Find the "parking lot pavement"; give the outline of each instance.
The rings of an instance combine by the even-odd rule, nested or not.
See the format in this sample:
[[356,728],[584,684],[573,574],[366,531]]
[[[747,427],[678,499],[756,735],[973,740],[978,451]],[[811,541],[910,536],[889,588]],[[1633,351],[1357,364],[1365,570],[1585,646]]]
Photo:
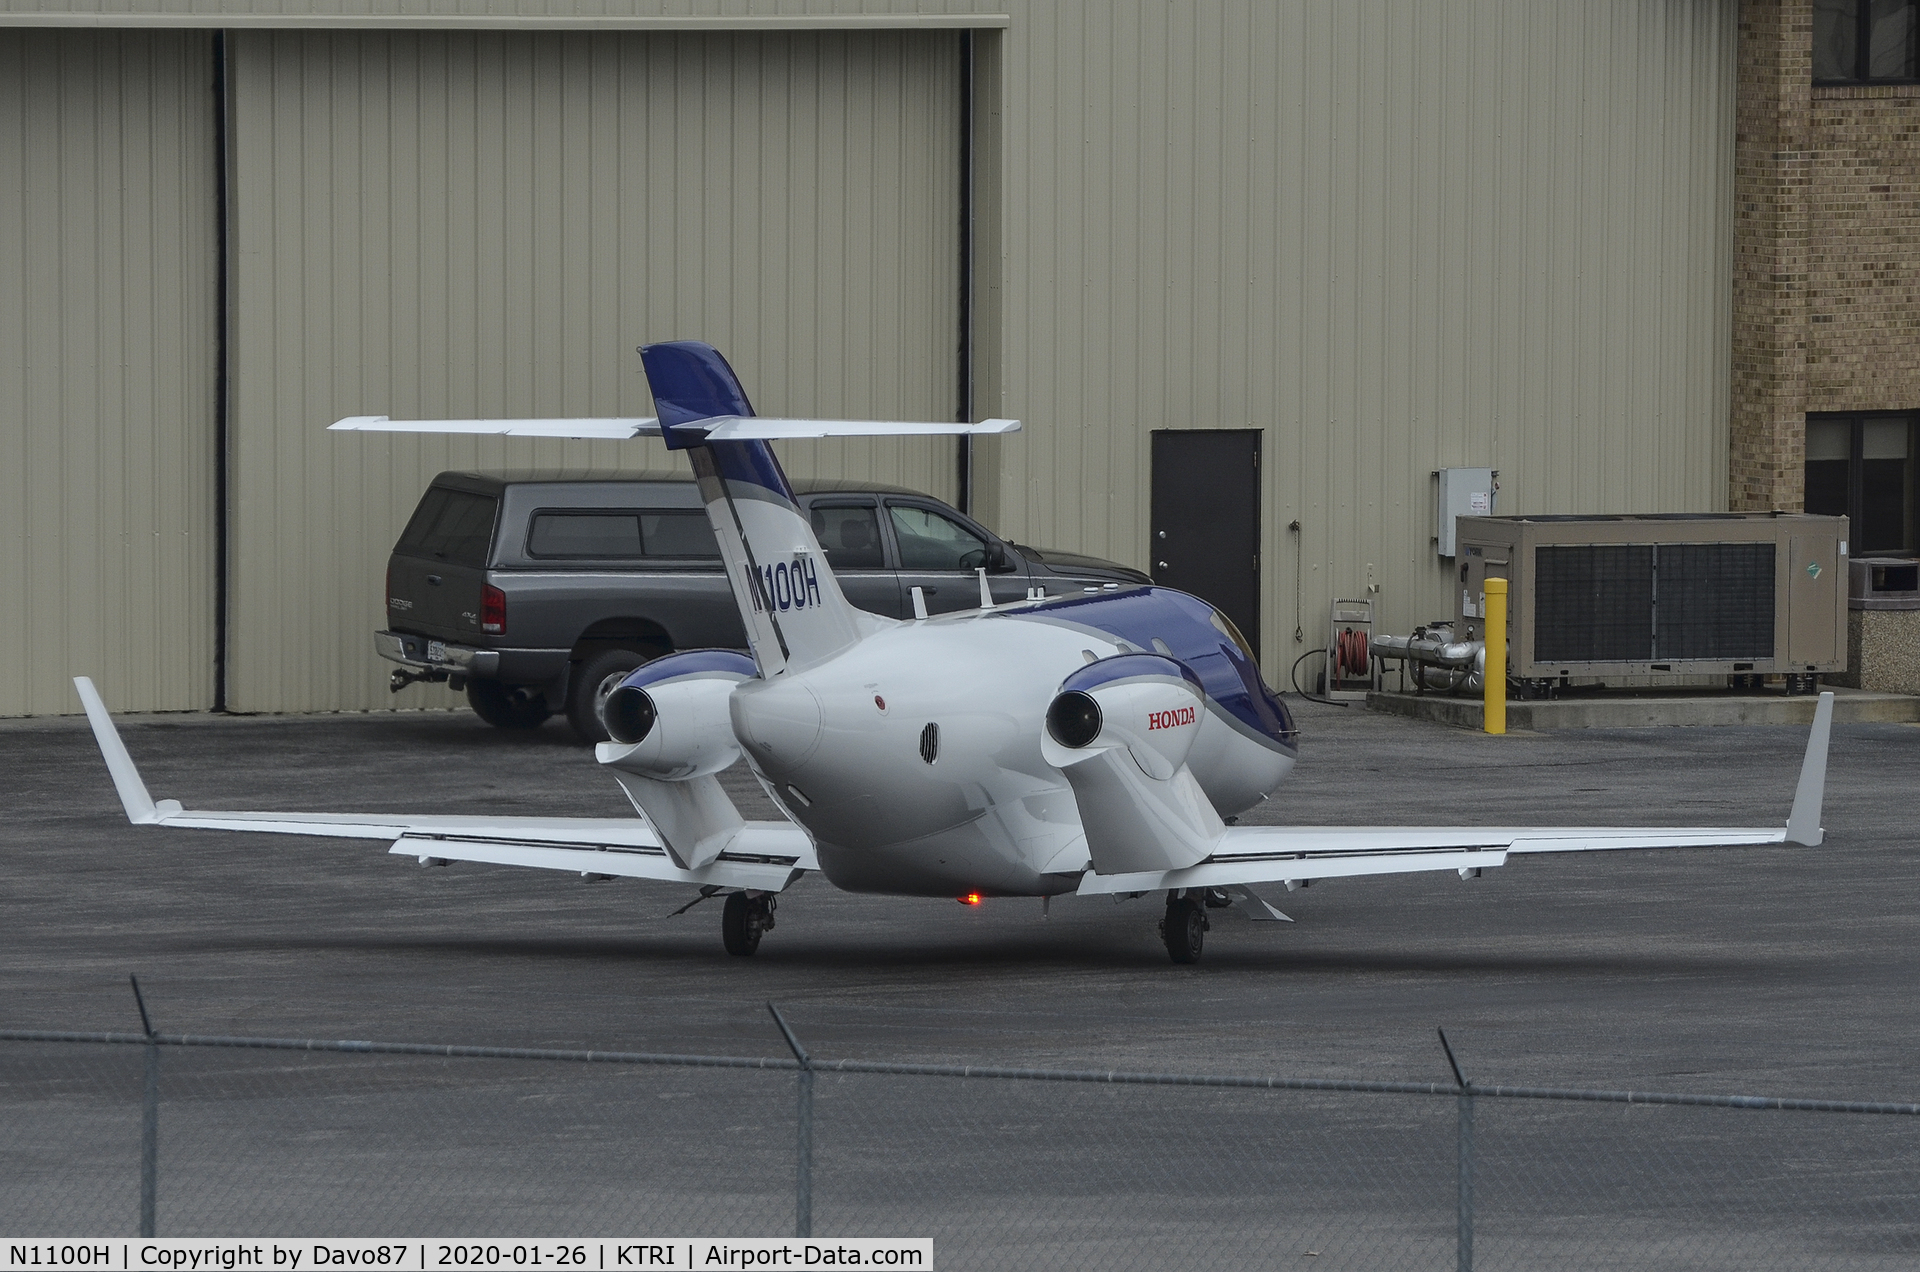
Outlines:
[[[1465,884],[1451,875],[1332,882],[1270,898],[1298,922],[1260,925],[1219,913],[1198,968],[1170,966],[1156,936],[1158,901],[1058,900],[1044,919],[1038,900],[953,902],[844,895],[812,876],[782,897],[778,925],[751,960],[722,953],[717,904],[667,917],[690,897],[675,887],[470,865],[426,870],[371,843],[129,827],[81,720],[0,724],[0,805],[7,819],[0,896],[0,1020],[13,1027],[134,1028],[126,974],[139,973],[160,1028],[182,1031],[780,1054],[762,1004],[776,999],[819,1055],[1422,1079],[1446,1076],[1432,1029],[1445,1025],[1472,1077],[1486,1081],[1920,1098],[1915,992],[1920,961],[1920,727],[1863,724],[1835,728],[1822,847],[1626,853],[1528,860]],[[1246,822],[1348,823],[1769,824],[1784,821],[1806,735],[1793,727],[1592,731],[1494,738],[1347,709],[1300,704],[1303,750],[1294,778]],[[198,807],[625,814],[623,796],[558,723],[530,735],[494,731],[464,712],[288,718],[128,717],[123,732],[154,793]],[[753,817],[772,809],[745,779],[733,782]]]

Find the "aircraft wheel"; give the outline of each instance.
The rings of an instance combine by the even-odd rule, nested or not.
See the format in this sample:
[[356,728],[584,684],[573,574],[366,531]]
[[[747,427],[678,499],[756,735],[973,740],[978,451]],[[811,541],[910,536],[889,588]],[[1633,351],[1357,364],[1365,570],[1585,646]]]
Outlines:
[[1168,952],[1173,962],[1180,964],[1191,964],[1198,961],[1202,952],[1205,934],[1209,926],[1202,898],[1197,896],[1175,897],[1170,895],[1161,931]]
[[774,926],[772,900],[766,897],[750,897],[746,892],[735,892],[726,897],[722,918],[723,942],[728,954],[738,956],[750,956],[756,951],[763,933]]

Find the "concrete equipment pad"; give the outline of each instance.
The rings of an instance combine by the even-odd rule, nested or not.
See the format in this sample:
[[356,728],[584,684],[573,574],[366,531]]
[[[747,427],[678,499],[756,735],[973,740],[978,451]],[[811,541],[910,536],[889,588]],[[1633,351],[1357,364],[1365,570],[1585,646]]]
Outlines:
[[[1510,730],[1610,729],[1673,726],[1810,725],[1818,698],[1781,692],[1686,691],[1624,690],[1541,701],[1508,700],[1507,719]],[[1370,710],[1476,730],[1484,728],[1483,704],[1480,698],[1430,693],[1369,692],[1365,704]],[[1920,723],[1920,697],[1835,687],[1835,723]]]

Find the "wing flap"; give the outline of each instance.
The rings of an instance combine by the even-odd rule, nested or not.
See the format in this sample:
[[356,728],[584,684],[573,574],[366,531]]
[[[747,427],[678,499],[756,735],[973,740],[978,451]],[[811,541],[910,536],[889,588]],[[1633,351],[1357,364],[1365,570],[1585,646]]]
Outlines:
[[389,849],[391,854],[419,856],[423,863],[435,859],[557,870],[574,873],[780,892],[812,866],[811,845],[797,827],[782,827],[774,823],[752,823],[745,829],[760,833],[741,835],[710,864],[690,870],[676,866],[663,847],[608,843],[536,841],[455,833],[405,833]]
[[1206,862],[1176,870],[1084,876],[1078,892],[1087,895],[1195,887],[1224,888],[1263,882],[1304,883],[1322,879],[1447,870],[1464,872],[1504,866],[1512,855],[1643,849],[1754,846],[1787,842],[1784,828],[1645,827],[1617,828],[1230,827]]

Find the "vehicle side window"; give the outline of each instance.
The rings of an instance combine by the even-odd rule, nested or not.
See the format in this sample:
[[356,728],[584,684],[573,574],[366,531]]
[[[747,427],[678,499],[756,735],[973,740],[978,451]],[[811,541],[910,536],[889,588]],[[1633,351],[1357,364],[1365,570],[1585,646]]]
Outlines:
[[719,559],[719,546],[706,513],[700,510],[672,510],[666,511],[643,512],[640,517],[644,550],[649,557],[688,559]]
[[816,506],[811,510],[811,522],[816,537],[825,553],[830,567],[836,570],[881,568],[884,564],[876,511],[872,506]]
[[986,544],[979,536],[946,516],[922,507],[889,504],[889,512],[899,545],[902,569],[911,570],[972,570],[986,565],[988,560]]
[[533,516],[527,542],[527,555],[538,558],[605,559],[663,558],[680,559],[708,559],[719,557],[718,546],[704,512],[690,510],[642,511],[644,510],[543,512]]
[[490,496],[434,487],[427,490],[394,550],[402,554],[426,557],[462,566],[484,567],[491,541],[498,500]]

